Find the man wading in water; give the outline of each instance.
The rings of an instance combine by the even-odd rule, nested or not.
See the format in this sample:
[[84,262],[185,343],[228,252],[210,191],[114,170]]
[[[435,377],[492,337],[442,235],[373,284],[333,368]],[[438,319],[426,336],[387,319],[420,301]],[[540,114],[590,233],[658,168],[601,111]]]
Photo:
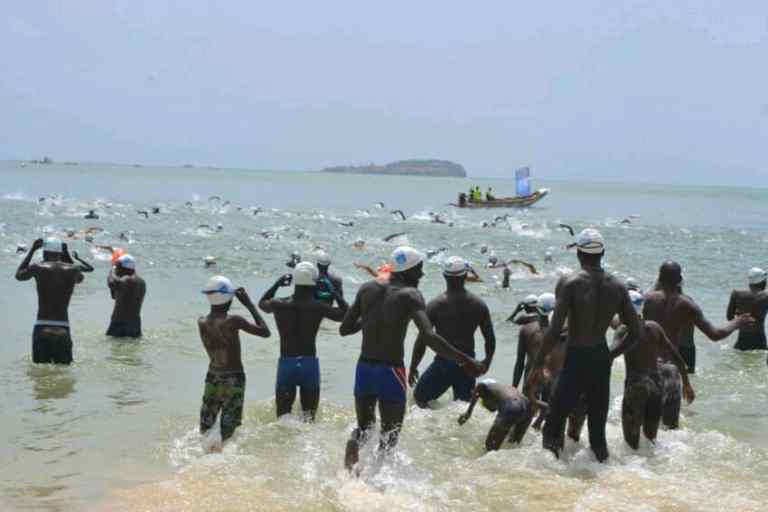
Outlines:
[[[80,266],[73,264],[66,245],[56,238],[49,238],[44,241],[40,239],[35,240],[30,250],[20,265],[15,276],[18,281],[26,281],[35,277],[38,296],[38,312],[33,331],[32,359],[36,363],[47,363],[70,364],[72,360],[72,343],[69,326],[68,309],[75,286],[83,281],[84,277]],[[39,264],[30,264],[34,252],[43,248],[43,262]]]
[[[554,394],[543,430],[543,446],[558,456],[563,447],[565,424],[568,415],[575,409],[582,394],[586,397],[590,445],[598,461],[603,462],[608,458],[605,430],[609,406],[611,365],[613,359],[634,344],[639,334],[639,323],[624,284],[606,273],[600,265],[604,252],[604,241],[602,235],[594,229],[584,229],[577,238],[578,257],[582,270],[564,277],[558,285],[557,301],[551,322],[531,370],[527,385],[530,402],[535,405],[536,393],[547,356],[559,342],[564,323],[568,319],[567,355]],[[606,330],[617,312],[628,331],[626,342],[613,352],[609,351],[606,341]]]
[[361,286],[353,303],[340,326],[340,335],[347,336],[363,330],[362,349],[356,370],[354,391],[356,412],[358,425],[347,444],[344,465],[351,470],[359,460],[359,447],[365,443],[376,420],[375,409],[378,402],[381,419],[381,433],[380,450],[393,448],[397,443],[405,412],[406,400],[406,376],[404,366],[404,342],[408,324],[413,320],[424,342],[444,358],[456,362],[470,376],[480,376],[485,369],[482,364],[454,348],[442,337],[435,333],[426,311],[426,307],[422,294],[416,289],[423,274],[422,270],[424,255],[412,248],[403,246],[396,248],[392,255],[392,274],[388,282],[371,281]]
[[731,295],[726,314],[727,320],[732,321],[738,313],[750,313],[756,320],[754,324],[740,329],[737,341],[733,348],[740,350],[766,350],[766,338],[764,326],[766,314],[768,310],[768,295],[765,291],[768,273],[759,268],[751,268],[747,274],[749,290],[734,290]]
[[140,313],[146,292],[146,285],[144,280],[136,274],[136,261],[131,255],[122,255],[116,262],[108,277],[108,286],[115,303],[110,325],[106,336],[140,338],[142,334]]

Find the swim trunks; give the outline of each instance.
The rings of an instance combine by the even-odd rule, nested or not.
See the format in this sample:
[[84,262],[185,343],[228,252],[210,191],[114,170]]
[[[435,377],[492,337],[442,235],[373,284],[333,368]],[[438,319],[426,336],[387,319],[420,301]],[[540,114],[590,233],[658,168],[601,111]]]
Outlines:
[[662,417],[664,425],[673,429],[677,428],[679,424],[679,416],[682,400],[682,386],[680,373],[675,365],[671,363],[659,363],[658,366],[660,378],[660,384],[662,403]]
[[281,357],[278,362],[278,366],[276,382],[276,393],[282,390],[289,391],[294,391],[297,386],[302,390],[307,391],[318,390],[320,387],[320,374],[319,361],[317,357],[307,356],[301,356],[297,357]]
[[361,358],[358,362],[356,370],[354,390],[354,396],[358,398],[369,397],[374,397],[381,401],[402,403],[406,403],[406,372],[401,362],[397,367],[387,362],[382,362]]
[[246,379],[245,374],[241,372],[208,372],[206,375],[204,392],[200,414],[200,432],[204,433],[214,426],[217,414],[221,411],[220,425],[222,440],[225,440],[232,436],[236,428],[241,425],[244,400],[244,395]]
[[432,363],[420,378],[414,390],[414,397],[416,401],[423,404],[437,399],[445,393],[448,389],[452,387],[454,400],[469,401],[475,385],[476,379],[469,376],[461,369],[455,361],[448,360],[437,355]]
[[661,377],[657,374],[648,374],[627,376],[625,380],[624,394],[622,402],[622,423],[625,435],[636,440],[641,426],[645,426],[646,436],[651,440],[655,439],[662,414],[662,400]]
[[73,359],[72,352],[72,342],[68,322],[42,321],[37,321],[33,329],[32,352],[33,363],[48,363],[63,364],[70,365]]
[[748,332],[740,331],[734,348],[740,350],[766,350],[768,347],[766,343],[766,337],[764,333],[760,332]]
[[138,338],[142,337],[141,321],[135,322],[117,321],[112,321],[106,334],[107,336],[116,337],[121,337]]
[[696,348],[694,344],[689,344],[681,343],[678,347],[678,351],[686,364],[688,373],[691,374],[695,373],[696,361]]

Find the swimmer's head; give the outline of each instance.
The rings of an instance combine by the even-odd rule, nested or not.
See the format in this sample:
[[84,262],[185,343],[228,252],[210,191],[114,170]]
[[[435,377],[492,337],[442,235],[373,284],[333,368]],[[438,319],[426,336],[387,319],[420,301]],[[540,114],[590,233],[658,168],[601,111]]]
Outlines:
[[538,313],[542,316],[547,316],[553,311],[555,307],[556,301],[555,294],[547,292],[540,295],[537,300],[537,305],[536,305]]
[[522,306],[527,313],[531,313],[535,311],[538,304],[538,296],[534,294],[530,294],[525,297],[521,303]]
[[748,271],[748,282],[751,287],[761,287],[765,288],[766,282],[768,278],[768,273],[762,269],[757,267],[754,267]]
[[364,248],[366,244],[365,240],[359,238],[355,240],[355,241],[353,244],[354,248],[360,249]]
[[235,289],[230,280],[223,276],[213,276],[208,281],[202,292],[208,299],[209,303],[213,306],[221,306],[230,304],[235,294]]
[[211,267],[216,265],[216,258],[213,256],[208,256],[204,257],[204,266],[207,267]]
[[314,264],[310,262],[304,261],[297,264],[293,271],[293,282],[296,287],[302,286],[315,287],[318,277],[318,272]]
[[127,254],[120,256],[115,263],[116,267],[126,273],[131,274],[135,272],[136,266],[136,262],[134,257]]
[[498,257],[494,255],[493,255],[489,257],[489,264],[494,265],[496,265],[498,262]]
[[588,228],[581,231],[576,238],[576,246],[579,253],[591,255],[603,255],[605,248],[605,243],[602,234],[598,231],[592,228]]
[[59,238],[49,237],[44,240],[42,248],[43,252],[43,259],[46,261],[57,261],[61,259],[63,251],[64,244]]
[[643,294],[639,293],[640,292],[634,290],[630,290],[629,295],[632,305],[638,315],[640,315],[642,312],[645,300]]
[[445,262],[443,266],[443,274],[447,277],[465,277],[468,273],[469,269],[469,265],[463,258],[456,256],[450,256]]
[[638,293],[641,289],[639,285],[635,279],[631,277],[628,277],[625,282],[625,285],[628,290],[633,291],[631,290],[638,291]]
[[408,246],[399,246],[392,253],[390,262],[392,266],[392,270],[393,274],[398,275],[407,283],[413,286],[417,286],[419,281],[423,275],[423,263],[425,256],[420,251]]
[[683,280],[682,271],[680,264],[674,261],[666,261],[661,266],[659,270],[657,289],[659,287],[667,289],[680,288]]
[[316,259],[317,265],[320,267],[327,267],[331,265],[332,261],[329,255],[324,251],[318,251]]

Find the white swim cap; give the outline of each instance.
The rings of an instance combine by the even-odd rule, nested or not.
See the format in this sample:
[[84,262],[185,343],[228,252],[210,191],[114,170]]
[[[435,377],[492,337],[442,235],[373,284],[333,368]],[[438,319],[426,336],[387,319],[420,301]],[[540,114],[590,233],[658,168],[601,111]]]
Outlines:
[[633,290],[630,290],[629,293],[630,300],[637,314],[641,314],[645,300],[643,295],[637,291]]
[[328,266],[332,263],[330,256],[324,251],[319,251],[317,254],[316,260],[318,265],[324,266]]
[[206,295],[211,305],[217,306],[226,304],[232,301],[235,293],[235,290],[230,280],[223,276],[214,276],[210,278],[202,292],[202,293]]
[[639,291],[640,287],[636,280],[632,277],[628,277],[626,280],[625,284],[627,289],[630,290]]
[[445,261],[444,265],[443,272],[445,276],[454,277],[464,276],[468,274],[469,267],[468,263],[462,258],[457,256],[451,256]]
[[768,273],[762,269],[757,267],[754,267],[748,271],[748,281],[750,285],[756,285],[765,282],[768,278]]
[[209,255],[209,256],[204,257],[204,263],[207,265],[215,265],[216,263],[216,258],[213,256]]
[[604,239],[601,233],[595,229],[587,228],[580,232],[576,239],[576,245],[579,251],[588,254],[601,254],[604,252],[605,244]]
[[130,270],[135,270],[136,264],[135,257],[126,254],[117,259],[116,264],[122,268]]
[[484,378],[479,380],[479,384],[489,385],[490,384],[495,384],[498,382],[494,379],[490,378]]
[[554,310],[556,302],[555,294],[547,292],[542,294],[538,297],[537,308],[538,312],[542,315],[547,315]]
[[43,248],[42,246],[44,252],[57,253],[63,253],[63,242],[57,238],[51,237],[45,239],[43,243]]
[[413,268],[423,262],[424,256],[420,251],[408,246],[400,246],[394,250],[391,256],[391,262],[393,266],[393,272],[397,273],[400,272],[404,272]]
[[295,266],[293,273],[293,281],[295,286],[313,286],[316,284],[318,276],[318,272],[314,264],[306,261],[302,261]]
[[538,296],[534,294],[530,294],[523,299],[523,304],[527,306],[536,306],[538,302]]

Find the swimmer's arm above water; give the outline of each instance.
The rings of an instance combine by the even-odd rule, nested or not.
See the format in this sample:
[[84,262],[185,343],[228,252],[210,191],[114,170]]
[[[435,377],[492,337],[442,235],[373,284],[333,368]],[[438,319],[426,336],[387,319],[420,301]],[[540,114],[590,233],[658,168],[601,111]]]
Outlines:
[[253,322],[250,322],[243,317],[237,316],[235,318],[240,320],[236,320],[238,329],[242,330],[250,334],[264,338],[269,337],[271,333],[267,325],[259,314],[257,310],[244,288],[238,288],[235,293],[235,295],[240,302],[251,314],[253,318]]
[[473,391],[469,406],[466,412],[460,416],[459,415],[458,421],[459,425],[465,424],[471,417],[475,406],[479,398],[479,393],[476,387]]
[[269,314],[273,313],[273,307],[271,302],[279,288],[290,285],[292,278],[291,274],[284,274],[275,282],[271,288],[266,291],[259,301],[259,308],[264,312]]
[[43,240],[41,238],[35,240],[27,254],[22,261],[17,270],[15,277],[19,281],[26,281],[32,278],[36,273],[37,268],[36,265],[30,265],[34,253],[43,246]]

